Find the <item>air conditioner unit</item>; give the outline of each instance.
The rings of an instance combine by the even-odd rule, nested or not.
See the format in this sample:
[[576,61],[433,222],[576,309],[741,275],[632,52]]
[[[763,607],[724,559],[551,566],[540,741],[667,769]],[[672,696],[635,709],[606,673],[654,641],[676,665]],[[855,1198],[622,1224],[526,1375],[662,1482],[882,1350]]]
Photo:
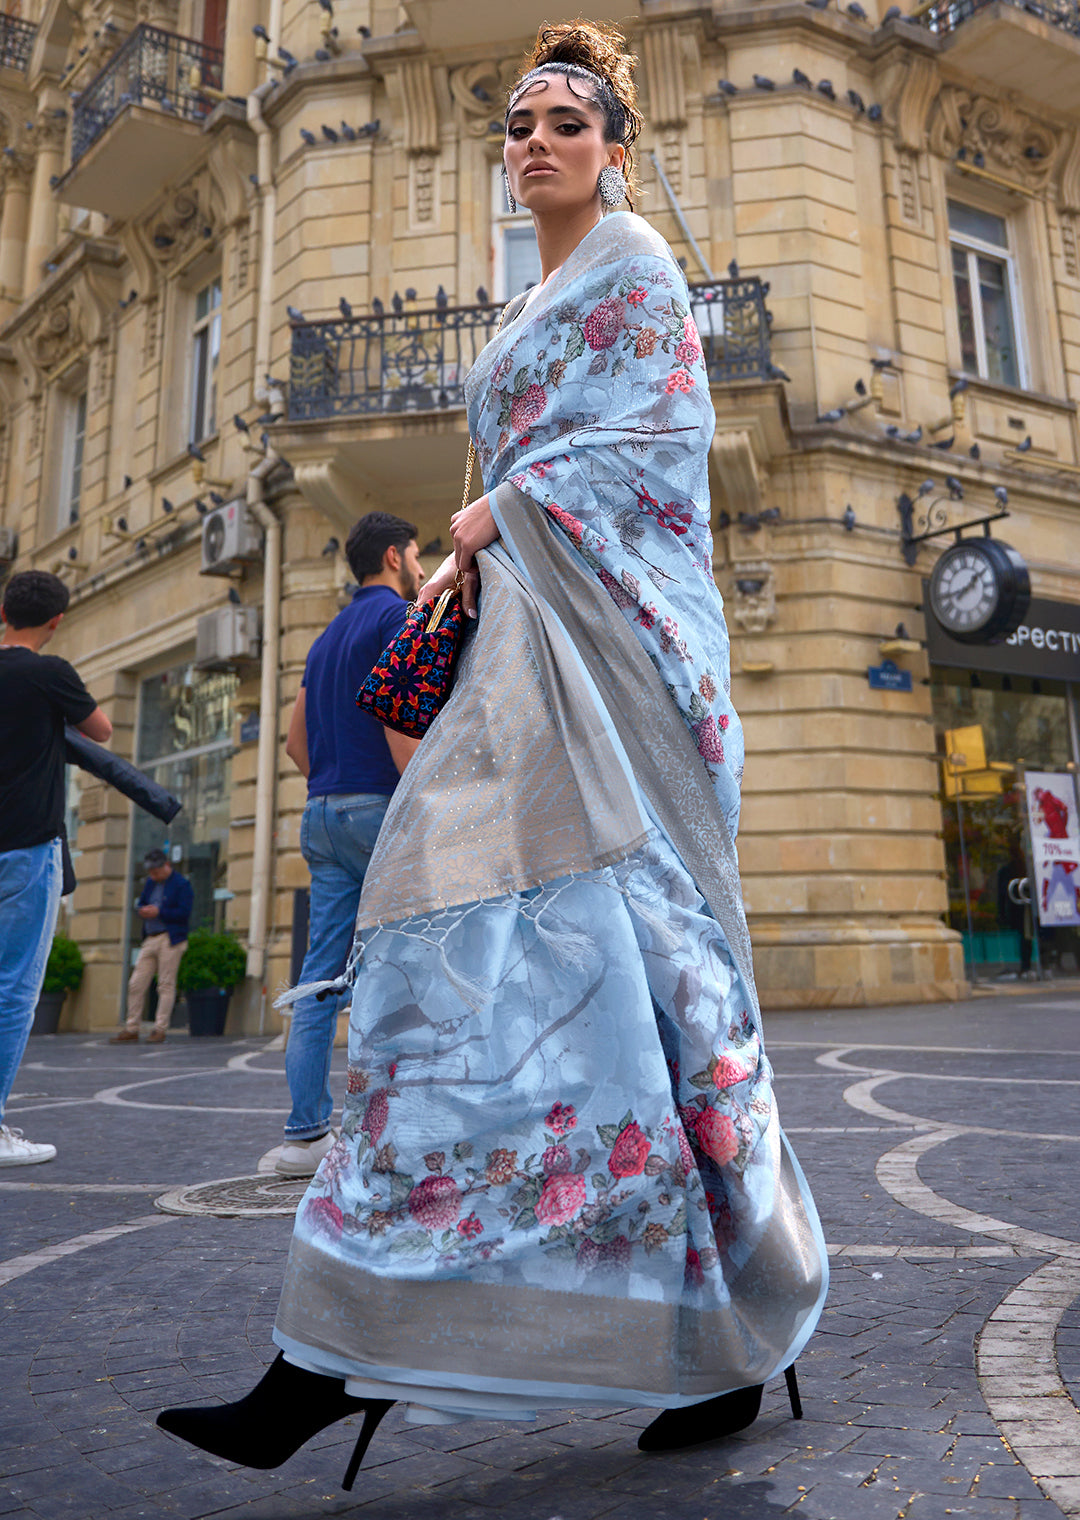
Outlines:
[[239,564],[258,559],[262,551],[262,534],[250,517],[244,500],[237,498],[211,511],[204,517],[202,525],[202,554],[201,573],[227,575]]
[[13,562],[17,555],[18,541],[18,536],[16,531],[10,527],[0,526],[0,564],[7,564]]
[[259,624],[258,608],[248,606],[230,604],[198,617],[196,628],[196,666],[201,669],[227,669],[246,661],[257,661],[260,653]]

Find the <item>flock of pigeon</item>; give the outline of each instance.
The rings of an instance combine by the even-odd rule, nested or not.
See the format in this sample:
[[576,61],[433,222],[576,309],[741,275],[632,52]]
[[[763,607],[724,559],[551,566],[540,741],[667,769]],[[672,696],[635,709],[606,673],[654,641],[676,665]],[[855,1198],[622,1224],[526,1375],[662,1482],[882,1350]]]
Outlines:
[[[869,392],[865,382],[861,378],[856,380],[854,387],[857,399],[827,410],[816,418],[818,425],[834,425],[840,423],[850,414],[862,410],[869,402]],[[896,425],[890,424],[884,428],[884,436],[894,442],[914,446],[922,444],[926,432],[942,431],[942,425],[925,429],[921,423],[909,432]],[[929,443],[929,447],[944,453],[950,451],[956,445],[955,429],[949,436]],[[969,380],[962,376],[950,387],[949,396],[951,401],[968,389]],[[1014,452],[1024,454],[1032,449],[1032,438],[1028,434],[1021,443],[1015,445]],[[886,370],[892,367],[890,360],[874,359],[870,363],[875,370]],[[969,457],[977,461],[981,456],[980,446],[976,441],[968,450]],[[946,484],[955,481],[955,477],[946,477]]]

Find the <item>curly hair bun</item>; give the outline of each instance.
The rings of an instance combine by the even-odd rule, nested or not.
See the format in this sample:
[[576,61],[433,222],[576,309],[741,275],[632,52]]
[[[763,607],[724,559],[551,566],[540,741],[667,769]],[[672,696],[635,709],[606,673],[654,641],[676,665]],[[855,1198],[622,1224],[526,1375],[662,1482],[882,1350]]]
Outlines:
[[644,124],[638,105],[634,75],[637,59],[628,49],[624,35],[616,28],[581,19],[543,26],[538,33],[535,45],[523,64],[511,93],[513,97],[521,81],[534,70],[550,66],[566,69],[583,69],[600,78],[604,87],[596,101],[604,113],[607,140],[619,142],[627,149],[623,172],[629,183],[633,184],[633,163],[632,146]]
[[574,21],[542,27],[523,73],[550,63],[560,63],[585,68],[607,80],[626,108],[636,106],[636,89],[633,77],[637,59],[627,52],[626,39],[618,29],[579,19]]

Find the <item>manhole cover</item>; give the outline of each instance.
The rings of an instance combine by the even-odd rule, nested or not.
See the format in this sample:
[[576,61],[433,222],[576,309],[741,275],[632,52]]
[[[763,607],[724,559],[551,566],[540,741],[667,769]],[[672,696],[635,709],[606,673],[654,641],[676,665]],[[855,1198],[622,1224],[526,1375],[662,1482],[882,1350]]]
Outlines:
[[293,1215],[308,1186],[308,1179],[291,1179],[265,1174],[222,1179],[195,1185],[176,1187],[155,1198],[155,1207],[164,1213],[218,1217],[257,1217]]

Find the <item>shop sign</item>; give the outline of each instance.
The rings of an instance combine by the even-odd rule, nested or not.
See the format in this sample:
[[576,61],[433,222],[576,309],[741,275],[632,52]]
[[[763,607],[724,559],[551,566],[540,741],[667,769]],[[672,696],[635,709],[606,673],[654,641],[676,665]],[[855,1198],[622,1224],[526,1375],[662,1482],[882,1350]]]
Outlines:
[[886,659],[878,666],[870,666],[867,671],[869,686],[873,689],[907,692],[913,691],[912,672],[899,669],[893,661]]
[[924,581],[924,608],[926,619],[927,648],[931,664],[935,665],[1080,683],[1080,604],[1033,597],[1024,622],[1003,643],[988,645],[963,644],[949,637],[930,611],[926,596],[928,582]]
[[257,712],[246,715],[240,723],[239,739],[241,743],[247,743],[255,741],[259,738],[260,728],[260,714]]
[[1025,784],[1035,883],[1033,901],[1042,927],[1080,926],[1080,821],[1077,817],[1077,794],[1073,776],[1069,773],[1026,771]]

